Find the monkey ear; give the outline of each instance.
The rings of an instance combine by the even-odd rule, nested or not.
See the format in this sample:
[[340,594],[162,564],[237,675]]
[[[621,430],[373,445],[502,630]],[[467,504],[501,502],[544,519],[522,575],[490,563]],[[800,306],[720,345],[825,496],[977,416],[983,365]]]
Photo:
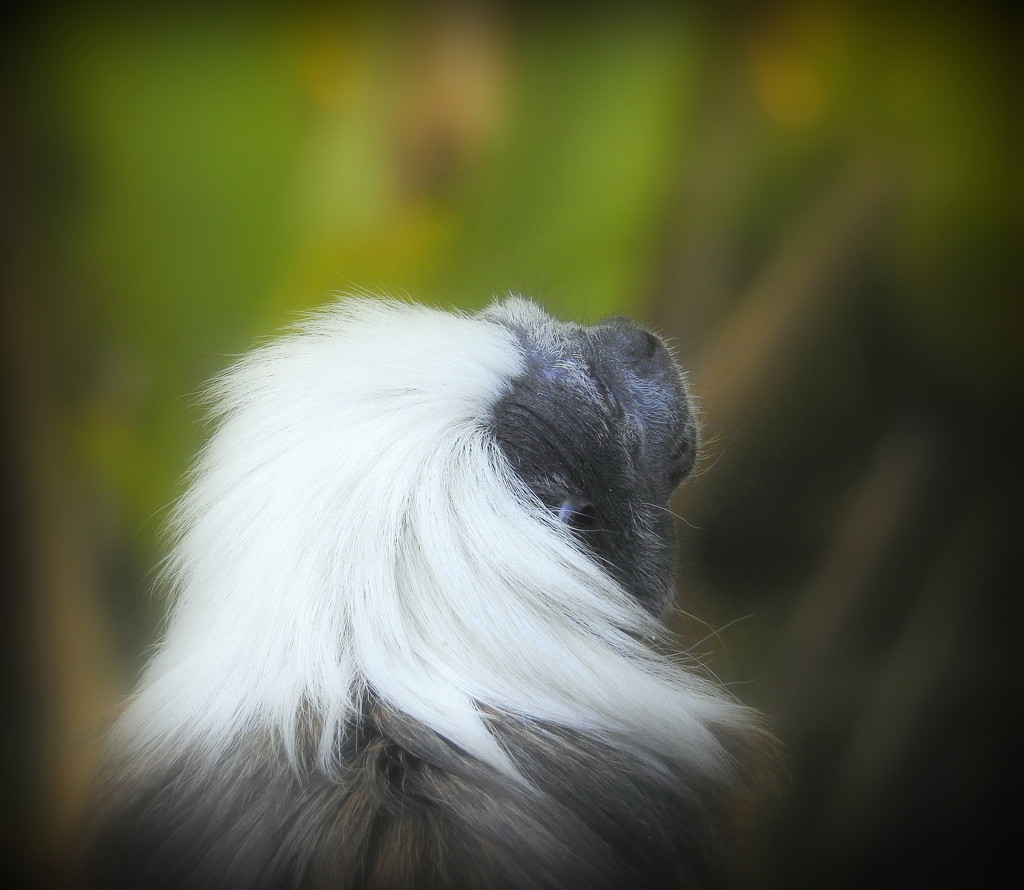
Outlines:
[[567,499],[560,504],[558,511],[558,520],[574,530],[588,530],[596,527],[597,519],[596,509],[593,504],[587,501]]

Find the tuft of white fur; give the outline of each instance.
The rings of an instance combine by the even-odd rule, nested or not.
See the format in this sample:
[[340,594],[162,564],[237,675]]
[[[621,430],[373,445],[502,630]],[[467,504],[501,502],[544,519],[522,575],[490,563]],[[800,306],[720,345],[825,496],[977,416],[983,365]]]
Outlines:
[[344,299],[282,338],[251,353],[215,383],[211,394],[218,428],[197,461],[191,486],[174,513],[175,544],[166,569],[174,596],[166,634],[116,728],[118,742],[145,759],[199,752],[213,760],[253,732],[270,730],[294,759],[300,732],[319,727],[319,767],[333,775],[336,744],[367,690],[478,758],[514,776],[517,768],[488,727],[496,717],[551,723],[597,737],[619,747],[680,760],[702,773],[724,776],[729,766],[712,728],[744,724],[744,710],[649,644],[661,626],[590,558],[514,474],[489,431],[490,411],[524,367],[520,346],[502,321],[536,327],[552,323],[540,309],[524,300],[508,300],[472,317],[384,300]]

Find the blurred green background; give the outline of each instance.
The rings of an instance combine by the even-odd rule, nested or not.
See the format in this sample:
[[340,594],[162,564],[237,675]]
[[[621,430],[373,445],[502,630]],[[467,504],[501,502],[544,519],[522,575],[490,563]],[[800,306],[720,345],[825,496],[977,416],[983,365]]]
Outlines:
[[3,506],[10,718],[3,735],[4,847],[10,866],[48,863],[73,813],[96,746],[87,731],[129,688],[157,632],[164,601],[150,590],[164,515],[207,431],[194,396],[234,356],[340,292],[386,293],[470,311],[509,291],[532,295],[561,317],[589,322],[615,312],[645,320],[672,340],[701,404],[706,439],[699,474],[680,491],[679,631],[741,699],[764,709],[787,748],[784,793],[766,803],[754,847],[758,887],[886,886],[902,878],[983,887],[1021,848],[1019,739],[1021,591],[1017,559],[1020,445],[1011,426],[1021,398],[1020,152],[1016,22],[985,4],[944,5],[783,2],[766,5],[556,9],[512,3],[205,8],[148,3],[145,13],[95,3],[8,14],[3,39]]

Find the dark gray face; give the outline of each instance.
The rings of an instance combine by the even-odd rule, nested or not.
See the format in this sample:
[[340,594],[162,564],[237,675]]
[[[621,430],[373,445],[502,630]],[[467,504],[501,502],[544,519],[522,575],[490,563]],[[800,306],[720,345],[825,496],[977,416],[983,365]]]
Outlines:
[[590,327],[549,321],[537,326],[515,322],[506,323],[522,344],[527,362],[526,372],[512,383],[509,393],[494,406],[493,426],[496,439],[511,464],[544,505],[572,530],[580,542],[620,583],[652,611],[660,612],[671,603],[675,533],[668,503],[671,494],[693,467],[696,451],[696,427],[678,368],[658,338],[629,319],[613,317]]

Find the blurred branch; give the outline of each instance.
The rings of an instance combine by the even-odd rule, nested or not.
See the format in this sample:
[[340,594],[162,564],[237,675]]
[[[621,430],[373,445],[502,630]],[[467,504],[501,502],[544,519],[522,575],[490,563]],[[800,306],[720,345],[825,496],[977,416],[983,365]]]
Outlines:
[[14,467],[10,468],[20,479],[21,502],[17,507],[26,546],[20,557],[24,565],[24,589],[14,592],[22,623],[19,627],[20,677],[29,687],[36,751],[32,764],[44,770],[37,783],[44,799],[32,802],[39,810],[45,842],[59,843],[75,816],[96,756],[95,728],[114,701],[115,688],[109,629],[101,616],[98,576],[81,499],[61,444],[53,407],[51,377],[44,365],[39,328],[26,301],[10,301],[4,312],[5,350],[13,391]]
[[765,399],[767,389],[779,383],[780,372],[792,367],[802,337],[806,336],[815,315],[834,306],[835,294],[845,273],[859,257],[866,236],[872,232],[886,208],[893,177],[889,166],[875,157],[859,157],[784,238],[772,261],[738,304],[738,308],[720,324],[693,364],[692,375],[701,402],[705,405],[705,419],[718,434],[735,429],[747,417],[746,408]]
[[740,250],[736,223],[742,219],[741,205],[751,183],[747,174],[754,166],[754,156],[759,147],[753,132],[757,120],[749,105],[747,84],[735,72],[715,71],[722,83],[716,88],[715,97],[696,126],[701,136],[690,157],[686,158],[670,199],[669,217],[663,224],[658,281],[647,318],[657,329],[685,343],[703,343],[735,293]]
[[16,717],[5,737],[13,750],[4,767],[13,775],[20,799],[8,801],[8,812],[18,820],[11,827],[18,855],[40,859],[36,864],[50,867],[49,853],[62,839],[77,811],[82,791],[93,766],[95,746],[87,737],[112,701],[114,685],[107,628],[99,613],[98,572],[79,479],[74,472],[59,417],[56,350],[47,335],[60,326],[49,319],[44,323],[41,306],[56,314],[59,305],[47,288],[56,288],[53,231],[52,172],[46,165],[48,144],[28,106],[28,97],[5,92],[0,101],[10,125],[0,161],[4,260],[0,294],[0,373],[6,396],[4,474],[9,476],[10,501],[4,505],[15,535],[7,571],[15,581],[10,596],[12,643],[8,655],[14,669]]
[[868,608],[872,592],[871,578],[895,545],[901,529],[912,528],[924,494],[934,483],[940,462],[927,432],[902,420],[896,420],[881,440],[873,458],[843,510],[817,569],[811,574],[775,644],[776,666],[770,673],[776,688],[772,712],[780,727],[793,724],[814,697],[815,679],[830,675],[827,668],[843,656],[843,635]]
[[[840,836],[866,835],[877,829],[878,813],[893,812],[893,790],[912,773],[921,774],[919,763],[947,751],[960,758],[964,750],[988,750],[992,743],[978,736],[1009,726],[1002,708],[1002,692],[1016,693],[1015,684],[1000,672],[1000,653],[992,651],[985,624],[996,615],[985,609],[994,605],[986,592],[998,588],[999,549],[1004,539],[990,486],[971,487],[963,510],[950,517],[948,540],[930,562],[903,631],[878,662],[877,674],[854,721],[841,767],[835,775],[826,813]],[[965,789],[921,787],[920,795],[946,798]],[[994,761],[979,767],[978,779],[1000,771],[1002,765]],[[791,641],[811,628],[793,625]],[[817,640],[818,658],[824,655],[824,640]],[[920,489],[922,472],[917,472],[915,482]]]

